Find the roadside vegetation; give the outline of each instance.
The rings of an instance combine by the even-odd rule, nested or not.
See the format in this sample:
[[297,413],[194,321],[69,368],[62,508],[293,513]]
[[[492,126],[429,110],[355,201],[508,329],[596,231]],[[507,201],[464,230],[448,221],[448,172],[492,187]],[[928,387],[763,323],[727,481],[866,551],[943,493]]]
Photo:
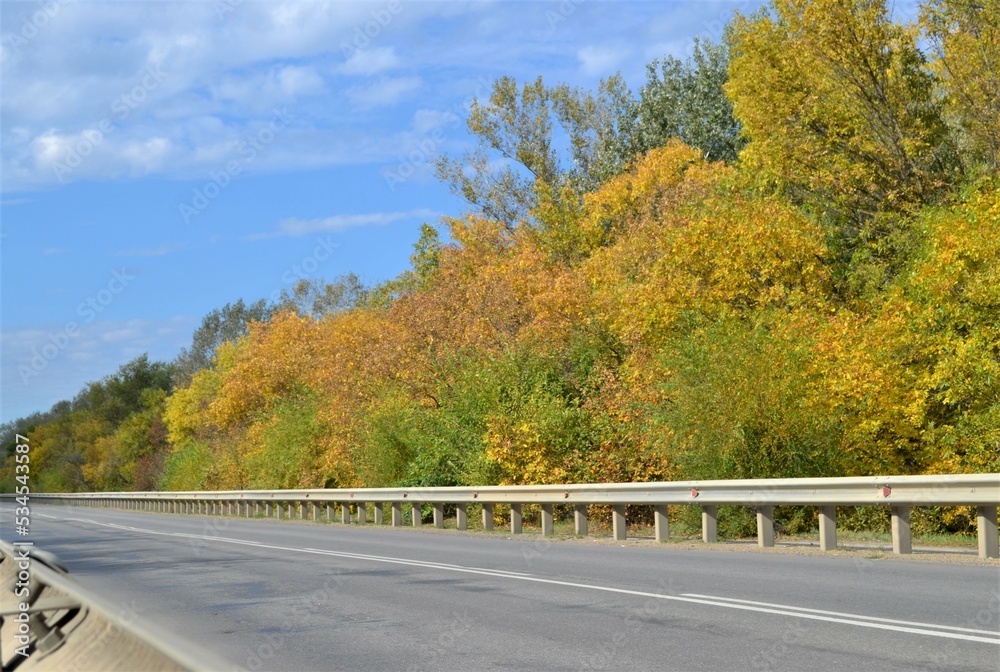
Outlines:
[[[613,76],[593,92],[545,82],[501,78],[473,108],[467,126],[479,143],[465,155],[441,157],[437,174],[469,203],[467,211],[424,227],[409,269],[390,282],[367,288],[354,276],[302,283],[275,304],[236,302],[206,315],[189,348],[170,364],[139,358],[52,408],[3,427],[3,455],[12,453],[15,432],[30,436],[32,482],[43,491],[420,486],[1000,472],[1000,0],[926,0],[917,26],[895,23],[883,0],[774,0],[765,11],[733,19],[721,44],[698,43],[690,59],[653,61],[638,89]],[[969,533],[976,522],[969,509],[914,510],[915,533]],[[843,529],[886,530],[888,512],[863,510],[843,517]],[[815,528],[815,511],[778,511],[781,528],[794,533]],[[735,511],[722,534],[753,531],[752,515]],[[14,489],[13,457],[0,470],[1,488]]]

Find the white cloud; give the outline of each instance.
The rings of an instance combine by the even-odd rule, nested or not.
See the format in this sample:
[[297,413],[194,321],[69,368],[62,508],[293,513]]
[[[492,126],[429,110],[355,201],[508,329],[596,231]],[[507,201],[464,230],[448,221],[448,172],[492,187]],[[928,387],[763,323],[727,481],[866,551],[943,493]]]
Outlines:
[[585,75],[606,77],[615,73],[621,64],[628,56],[628,50],[618,47],[606,47],[588,46],[578,50],[577,57]]
[[400,62],[393,47],[382,47],[355,51],[349,59],[338,68],[338,72],[348,75],[374,75],[397,67]]
[[[389,142],[419,108],[451,109],[478,91],[477,77],[492,78],[503,71],[523,81],[540,73],[553,81],[580,83],[581,73],[605,75],[640,58],[639,45],[690,34],[691,26],[662,28],[678,11],[669,3],[582,3],[551,32],[545,5],[532,3],[407,2],[363,49],[351,49],[345,62],[344,49],[385,4],[358,2],[242,2],[223,14],[213,2],[138,2],[112,1],[59,3],[59,12],[23,45],[10,40],[20,25],[26,3],[0,2],[0,24],[4,25],[0,112],[4,150],[0,159],[5,193],[46,189],[61,183],[53,167],[86,132],[109,120],[115,128],[78,168],[62,180],[109,180],[153,174],[185,179],[197,178],[218,167],[219,151],[234,145],[276,106],[286,106],[298,116],[300,133],[283,137],[281,146],[255,162],[255,172],[351,164],[375,164],[394,154]],[[624,50],[604,45],[609,31],[637,36]],[[416,120],[416,128],[433,128],[430,117]]]
[[299,236],[322,231],[332,232],[341,231],[351,228],[370,226],[383,226],[397,221],[417,219],[430,219],[435,218],[441,214],[424,208],[410,211],[396,212],[380,212],[348,215],[341,214],[323,218],[312,219],[288,218],[280,222],[276,232],[267,234],[256,234],[249,236],[250,240],[269,238],[277,236]]
[[351,87],[346,92],[349,99],[357,106],[364,109],[394,105],[400,102],[403,98],[419,89],[421,85],[421,78],[414,76],[409,77],[388,78],[366,87]]
[[111,252],[109,256],[122,257],[138,257],[161,256],[186,248],[186,245],[165,245],[153,248],[133,248]]

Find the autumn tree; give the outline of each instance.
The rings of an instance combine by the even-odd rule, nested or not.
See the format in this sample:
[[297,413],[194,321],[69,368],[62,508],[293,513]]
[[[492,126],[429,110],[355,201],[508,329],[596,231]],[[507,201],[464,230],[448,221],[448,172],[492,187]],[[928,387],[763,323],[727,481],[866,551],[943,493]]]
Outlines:
[[336,278],[330,284],[321,279],[312,280],[300,279],[291,290],[282,290],[280,297],[273,308],[273,312],[293,311],[302,316],[310,316],[318,320],[326,315],[349,309],[366,302],[369,291],[355,273],[347,273]]
[[731,61],[726,89],[749,144],[743,155],[749,170],[762,172],[818,213],[847,223],[849,238],[879,212],[911,209],[933,198],[950,180],[950,150],[934,79],[911,31],[891,20],[885,0],[773,0],[769,13],[736,19],[730,39]]
[[995,172],[1000,166],[1000,3],[995,0],[930,0],[921,5],[921,24],[934,45],[934,67],[943,81],[949,120],[957,127],[959,134],[957,143],[965,156],[971,170],[975,170],[976,164],[982,164]]
[[269,317],[271,310],[263,298],[249,305],[240,299],[234,303],[226,304],[222,309],[216,309],[204,316],[200,325],[193,334],[191,348],[183,348],[175,361],[174,383],[179,386],[185,386],[196,372],[209,366],[218,347],[224,343],[234,341],[247,334],[250,323],[266,321]]
[[663,146],[672,137],[699,151],[706,160],[733,162],[746,142],[741,136],[739,123],[734,119],[732,106],[724,91],[728,76],[728,50],[726,44],[716,44],[696,39],[691,56],[683,61],[670,56],[655,60],[647,65],[647,78],[638,95],[615,110],[621,119],[618,124],[619,132],[609,138],[609,145],[601,151],[613,157],[618,170],[608,172],[604,178],[616,175],[639,156],[654,148]]
[[458,158],[443,156],[437,163],[437,175],[485,217],[513,227],[525,223],[536,223],[532,215],[537,206],[557,199],[572,208],[582,194],[595,190],[605,181],[621,173],[641,155],[675,138],[700,151],[705,159],[734,161],[744,142],[723,89],[728,77],[727,47],[697,40],[691,57],[685,61],[669,57],[649,63],[646,81],[636,96],[618,73],[602,80],[594,92],[562,84],[547,86],[540,77],[521,86],[511,77],[498,78],[487,101],[474,101],[467,123],[470,134],[478,140],[476,148]]

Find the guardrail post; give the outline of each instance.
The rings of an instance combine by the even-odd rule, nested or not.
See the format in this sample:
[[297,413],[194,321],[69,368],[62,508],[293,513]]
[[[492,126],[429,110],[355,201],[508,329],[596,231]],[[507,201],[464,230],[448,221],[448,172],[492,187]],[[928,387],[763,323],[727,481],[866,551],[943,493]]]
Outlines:
[[351,523],[350,508],[349,503],[345,502],[341,502],[341,520],[342,524],[348,525]]
[[977,506],[977,523],[979,558],[1000,558],[1000,537],[998,537],[998,509],[996,505]]
[[820,551],[828,551],[836,549],[837,545],[836,518],[836,506],[819,506],[819,524],[820,546]]
[[334,507],[331,502],[327,502],[325,506],[326,512],[326,518],[327,522],[332,522],[334,514],[333,511]]
[[574,504],[574,527],[576,535],[584,536],[588,534],[588,519],[587,504]]
[[306,510],[307,508],[308,502],[302,501],[299,504],[299,516],[300,520],[305,520],[307,516]]
[[282,520],[285,516],[285,512],[286,502],[278,502],[276,507],[277,515],[277,519]]
[[362,525],[367,523],[367,511],[365,502],[357,502],[357,522]]
[[402,503],[397,501],[391,502],[391,523],[392,527],[400,527],[402,524]]
[[655,539],[658,542],[668,541],[669,535],[668,505],[654,505],[654,517]]
[[420,503],[413,502],[415,503],[411,503],[411,512],[412,526],[417,527],[421,526],[422,522],[422,507]]
[[625,540],[626,538],[626,526],[625,505],[617,504],[613,506],[612,518],[613,526],[613,537],[616,541]]
[[482,505],[482,521],[484,530],[493,530],[494,525],[493,520],[493,503],[484,502]]
[[773,505],[762,505],[757,507],[756,515],[757,519],[758,545],[761,547],[774,547],[773,512]]
[[315,502],[311,502],[312,512],[312,522],[318,522],[319,518],[319,505]]
[[510,522],[512,534],[522,534],[522,509],[521,504],[510,504],[511,511]]
[[708,543],[714,543],[718,541],[717,526],[717,505],[704,505],[702,508],[702,534],[703,542]]
[[378,525],[382,525],[384,521],[384,502],[373,502],[374,512],[374,524]]
[[553,515],[553,506],[551,503],[547,504],[543,503],[541,506],[541,516],[542,536],[551,536],[553,533],[554,524]]
[[463,503],[458,503],[456,506],[456,525],[458,530],[466,530],[468,525],[467,520],[467,504]]
[[908,506],[891,506],[891,525],[893,553],[898,554],[908,554],[912,553],[910,510]]
[[435,528],[444,528],[444,503],[433,503],[433,519]]

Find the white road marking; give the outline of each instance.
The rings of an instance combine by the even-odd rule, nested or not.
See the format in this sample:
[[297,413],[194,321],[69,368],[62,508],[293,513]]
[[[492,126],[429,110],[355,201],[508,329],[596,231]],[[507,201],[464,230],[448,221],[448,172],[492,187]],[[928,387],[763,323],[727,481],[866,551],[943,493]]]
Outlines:
[[1000,637],[1000,632],[959,627],[933,624],[869,616],[858,614],[829,611],[749,600],[707,595],[684,593],[684,596],[761,606],[795,610],[803,612],[843,617],[904,625],[924,627],[933,627],[938,629],[989,635]]
[[[435,563],[409,559],[306,548],[288,547],[214,536],[161,532],[142,528],[126,527],[110,523],[92,523],[96,525],[158,536],[182,536],[201,540],[252,546],[258,548],[300,553],[323,555],[357,560],[413,566],[422,568],[490,576],[504,579],[525,581],[619,594],[690,603],[855,626],[927,636],[1000,645],[1000,632],[978,631],[936,624],[901,621],[782,605],[694,594],[667,595],[599,585],[557,580],[496,570]],[[965,633],[982,632],[988,636]],[[55,515],[44,517],[58,519]]]
[[[507,575],[518,576],[531,576],[527,573],[487,568],[472,567],[428,561],[408,560],[408,563],[443,569],[468,570],[475,570],[485,572]],[[384,556],[374,556],[370,555],[311,548],[306,547],[300,550],[351,558],[373,560],[378,561],[391,559],[396,560],[402,560],[397,558],[388,558]]]

